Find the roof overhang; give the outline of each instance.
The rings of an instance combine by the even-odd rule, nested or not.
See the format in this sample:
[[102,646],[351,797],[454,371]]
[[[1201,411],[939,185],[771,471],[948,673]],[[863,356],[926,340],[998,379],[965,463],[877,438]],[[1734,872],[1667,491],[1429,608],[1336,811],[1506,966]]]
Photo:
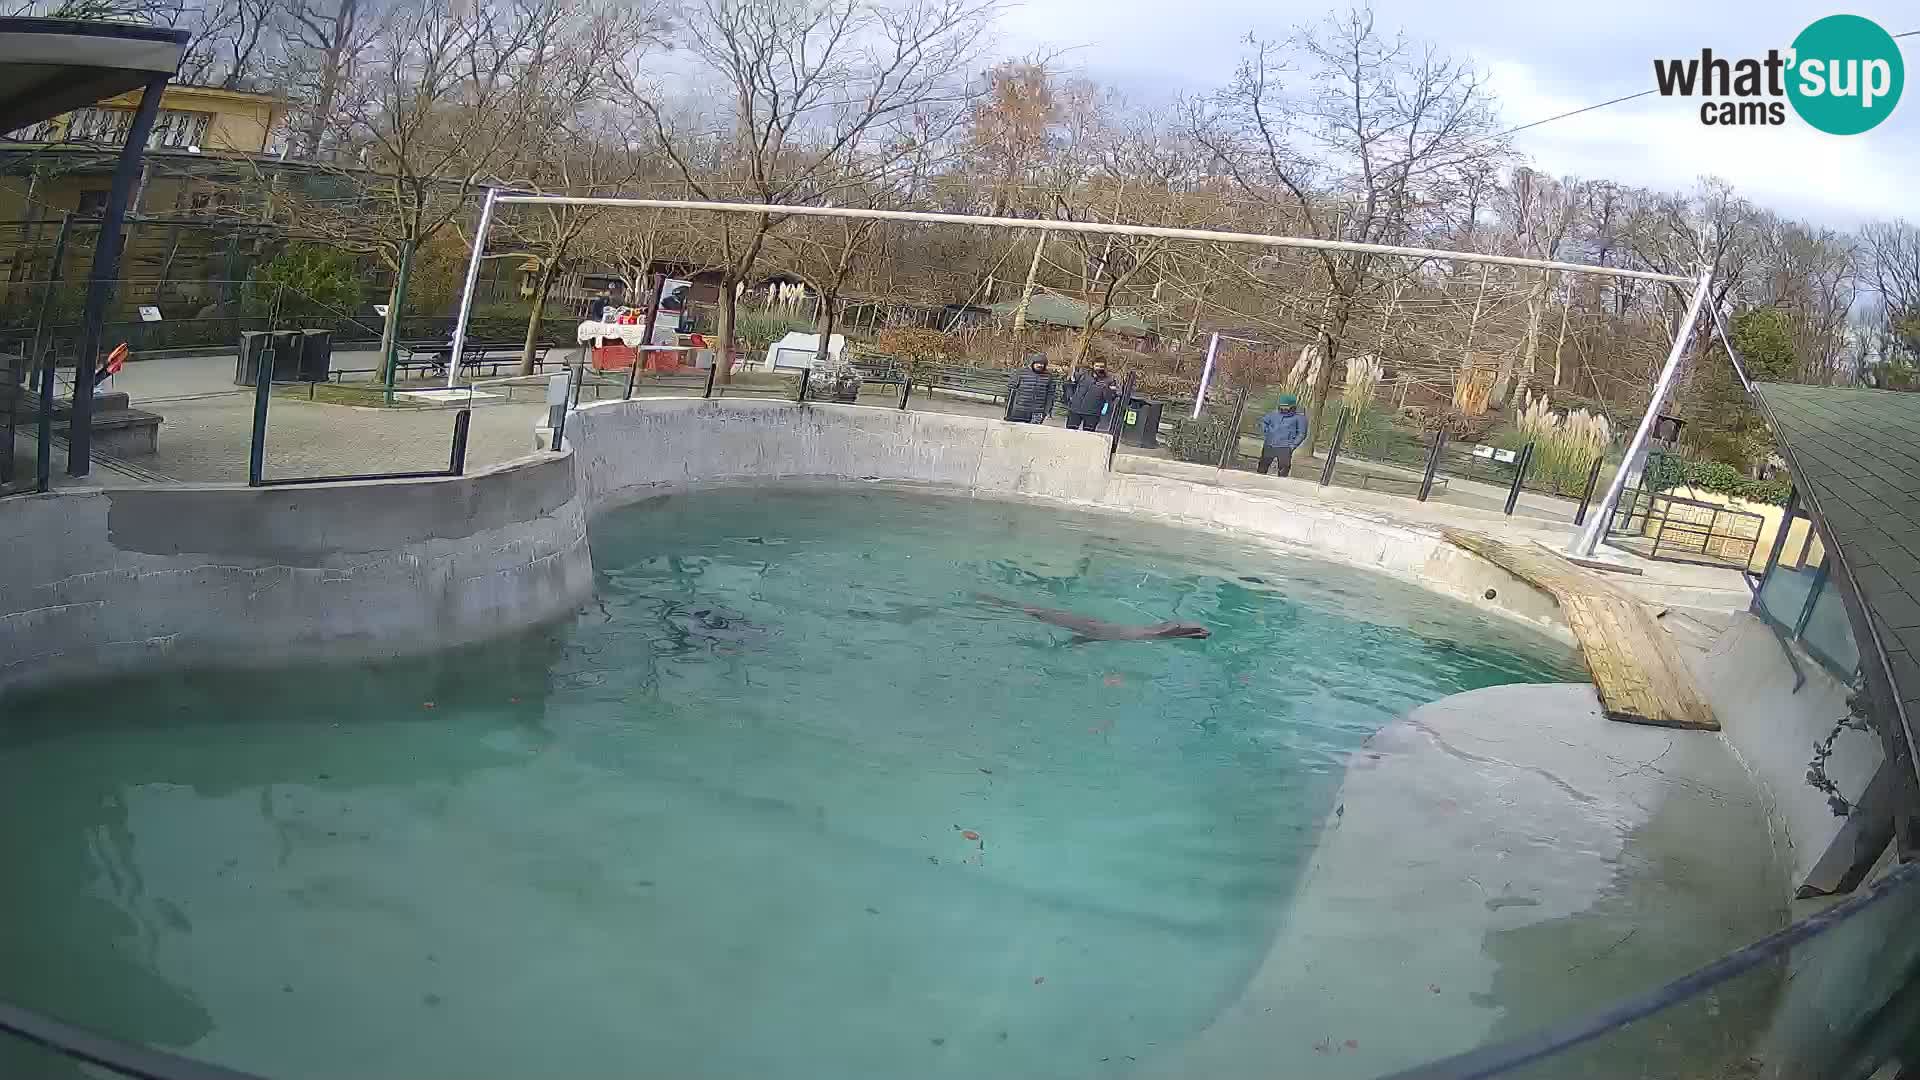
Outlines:
[[105,22],[26,18],[0,18],[0,132],[12,131],[147,85],[156,76],[170,76],[177,72],[191,35],[186,30]]

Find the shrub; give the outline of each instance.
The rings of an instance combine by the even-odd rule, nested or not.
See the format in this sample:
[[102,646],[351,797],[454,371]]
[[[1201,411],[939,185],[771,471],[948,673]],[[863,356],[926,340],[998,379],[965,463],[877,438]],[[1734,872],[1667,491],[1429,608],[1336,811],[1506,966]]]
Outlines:
[[244,288],[243,303],[248,314],[258,316],[273,314],[293,318],[334,317],[354,314],[361,297],[360,277],[352,257],[335,249],[309,244],[291,244],[272,260],[254,270]]
[[816,327],[812,319],[787,313],[745,310],[737,310],[734,327],[734,349],[741,353],[764,353],[767,348],[790,332],[812,333]]
[[958,344],[952,335],[935,330],[918,327],[887,327],[875,334],[871,345],[874,351],[891,357],[907,371],[909,378],[915,381],[924,381],[930,368],[938,364],[949,362]]
[[1778,505],[1786,503],[1791,487],[1791,480],[1783,472],[1768,480],[1755,480],[1745,476],[1737,469],[1722,462],[1689,460],[1670,454],[1658,454],[1650,457],[1644,482],[1651,490],[1660,491],[1685,486],[1755,502]]
[[1529,472],[1536,483],[1561,494],[1577,495],[1582,491],[1593,463],[1603,455],[1613,439],[1612,427],[1604,416],[1598,416],[1581,409],[1565,414],[1554,413],[1546,396],[1534,398],[1529,391],[1515,420],[1515,431],[1520,443],[1531,442],[1535,446]]
[[1224,449],[1237,439],[1238,433],[1233,431],[1229,422],[1204,413],[1199,419],[1181,418],[1178,424],[1171,427],[1164,436],[1167,446],[1180,460],[1213,466],[1218,466]]

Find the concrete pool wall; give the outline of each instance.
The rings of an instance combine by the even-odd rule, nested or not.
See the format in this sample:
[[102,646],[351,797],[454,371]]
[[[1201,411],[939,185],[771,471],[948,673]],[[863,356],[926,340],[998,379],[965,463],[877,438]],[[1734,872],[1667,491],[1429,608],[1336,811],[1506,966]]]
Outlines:
[[190,485],[70,490],[8,500],[0,514],[0,691],[88,676],[167,667],[221,666],[422,652],[488,637],[563,613],[592,590],[586,508],[565,455],[545,455],[460,477],[258,488]]

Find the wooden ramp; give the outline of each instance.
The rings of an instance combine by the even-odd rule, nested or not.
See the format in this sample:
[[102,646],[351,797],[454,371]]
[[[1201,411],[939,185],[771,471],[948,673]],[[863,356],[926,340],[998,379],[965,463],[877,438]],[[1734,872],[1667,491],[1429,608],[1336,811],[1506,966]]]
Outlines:
[[1456,530],[1444,530],[1447,540],[1492,562],[1555,598],[1580,646],[1597,687],[1602,706],[1608,718],[1631,723],[1716,731],[1721,727],[1672,641],[1642,603],[1616,589],[1599,574],[1582,568],[1537,545],[1512,545],[1480,534]]

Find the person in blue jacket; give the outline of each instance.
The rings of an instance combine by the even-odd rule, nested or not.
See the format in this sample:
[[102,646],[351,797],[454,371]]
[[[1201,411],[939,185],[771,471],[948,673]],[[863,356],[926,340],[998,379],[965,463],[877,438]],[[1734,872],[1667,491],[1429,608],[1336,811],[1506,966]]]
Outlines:
[[1276,475],[1282,477],[1290,476],[1293,455],[1296,449],[1307,441],[1309,429],[1307,417],[1297,409],[1297,396],[1283,393],[1277,400],[1274,408],[1261,418],[1260,427],[1263,437],[1263,447],[1259,462],[1259,472],[1264,475],[1270,464],[1276,466]]

